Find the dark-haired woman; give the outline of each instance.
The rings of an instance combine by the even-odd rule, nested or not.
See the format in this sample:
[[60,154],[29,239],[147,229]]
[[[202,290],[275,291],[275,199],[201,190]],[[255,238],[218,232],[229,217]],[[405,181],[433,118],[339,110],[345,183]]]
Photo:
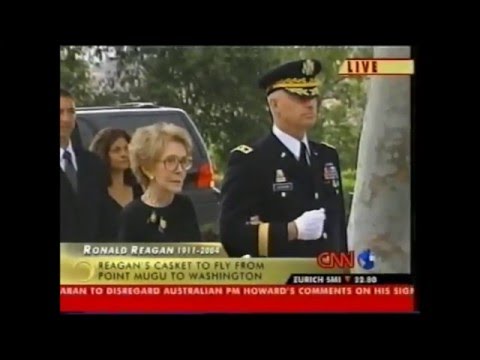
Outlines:
[[112,223],[110,227],[118,231],[120,214],[125,206],[141,196],[143,192],[142,188],[136,181],[130,167],[128,146],[131,139],[130,135],[122,129],[106,128],[96,134],[90,146],[90,150],[98,155],[105,163],[109,171],[107,180],[109,197],[109,211]]

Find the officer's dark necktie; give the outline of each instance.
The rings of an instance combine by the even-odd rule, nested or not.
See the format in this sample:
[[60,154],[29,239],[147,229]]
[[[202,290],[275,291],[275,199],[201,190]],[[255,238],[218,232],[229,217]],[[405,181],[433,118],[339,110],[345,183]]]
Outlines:
[[305,143],[303,142],[301,142],[301,149],[300,158],[299,160],[303,165],[308,166],[309,166],[308,155],[307,149]]
[[68,150],[65,150],[63,154],[63,158],[65,161],[65,173],[71,184],[75,192],[77,191],[77,184],[78,186],[77,179],[77,175],[76,170],[73,164],[72,155]]

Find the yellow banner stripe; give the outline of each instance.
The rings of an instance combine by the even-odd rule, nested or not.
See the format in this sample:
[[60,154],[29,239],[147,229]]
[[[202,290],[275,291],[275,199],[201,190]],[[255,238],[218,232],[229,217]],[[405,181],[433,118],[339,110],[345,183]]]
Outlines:
[[258,230],[258,248],[259,256],[268,256],[268,250],[269,230],[269,223],[263,223],[259,225]]
[[414,74],[414,60],[410,59],[348,59],[343,62],[339,69],[339,75],[410,75]]

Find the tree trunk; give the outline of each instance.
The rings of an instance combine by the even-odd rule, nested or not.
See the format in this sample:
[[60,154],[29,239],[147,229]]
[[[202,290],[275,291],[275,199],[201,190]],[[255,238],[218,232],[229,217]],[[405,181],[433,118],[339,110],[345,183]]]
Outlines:
[[[372,76],[369,84],[368,97],[359,147],[356,181],[348,230],[349,246],[357,255],[366,249],[370,249],[374,255],[374,267],[368,271],[361,268],[357,262],[354,272],[397,273],[410,273],[410,225],[410,123],[411,119],[410,104],[410,76]],[[410,58],[410,47],[375,47],[374,58]]]

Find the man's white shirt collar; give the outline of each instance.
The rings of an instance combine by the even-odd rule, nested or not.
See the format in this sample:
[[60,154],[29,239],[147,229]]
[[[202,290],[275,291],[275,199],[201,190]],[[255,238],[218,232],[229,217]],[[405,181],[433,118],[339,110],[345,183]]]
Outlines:
[[[301,142],[297,139],[279,129],[276,125],[273,125],[273,130],[272,128],[273,133],[290,151],[294,155],[297,160],[299,160],[301,152]],[[308,140],[305,134],[302,141],[306,146],[308,154],[310,154],[310,148],[309,150]]]
[[[66,149],[66,150],[70,152],[72,158],[72,162],[76,170],[78,171],[78,167],[77,165],[75,153],[73,149],[71,141],[70,141]],[[63,159],[64,149],[60,147],[60,164],[61,168],[65,171],[65,159]]]

